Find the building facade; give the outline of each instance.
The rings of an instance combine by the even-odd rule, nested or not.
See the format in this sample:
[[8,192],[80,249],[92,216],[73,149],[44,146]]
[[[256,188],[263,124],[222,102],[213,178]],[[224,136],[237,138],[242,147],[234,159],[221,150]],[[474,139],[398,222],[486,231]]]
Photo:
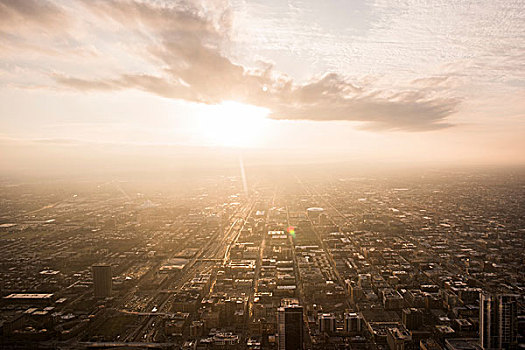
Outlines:
[[94,296],[97,298],[103,298],[111,296],[112,286],[112,269],[110,265],[93,265],[92,268],[93,279],[94,289]]
[[483,349],[513,349],[517,348],[518,323],[517,312],[517,300],[518,296],[514,295],[501,295],[481,294],[480,299],[479,330],[480,328],[480,343]]
[[291,306],[281,307],[278,310],[278,331],[279,339],[278,337],[279,350],[302,350],[303,348],[304,337],[303,320],[303,307],[298,305],[289,305]]

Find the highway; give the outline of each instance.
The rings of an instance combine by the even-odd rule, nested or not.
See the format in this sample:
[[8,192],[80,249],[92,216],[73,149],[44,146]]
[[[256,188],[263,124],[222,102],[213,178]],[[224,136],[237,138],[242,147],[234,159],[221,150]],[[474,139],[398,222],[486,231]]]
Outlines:
[[156,330],[153,325],[158,316],[168,313],[167,306],[173,293],[161,293],[165,286],[169,286],[175,284],[169,291],[174,292],[180,290],[183,286],[197,275],[207,270],[212,270],[216,264],[217,260],[221,261],[225,264],[229,256],[229,252],[231,247],[239,236],[245,221],[251,214],[255,205],[255,200],[250,200],[231,215],[229,220],[231,223],[222,235],[218,234],[205,245],[190,261],[185,267],[182,272],[182,276],[173,277],[166,279],[159,289],[159,290],[146,309],[150,310],[157,306],[158,313],[147,313],[142,322],[136,329],[125,338],[125,342],[154,342]]

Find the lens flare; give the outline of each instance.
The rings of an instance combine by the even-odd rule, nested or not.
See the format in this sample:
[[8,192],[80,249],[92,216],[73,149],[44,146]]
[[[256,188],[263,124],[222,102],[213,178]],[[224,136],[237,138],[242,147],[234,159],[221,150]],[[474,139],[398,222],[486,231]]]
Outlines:
[[293,226],[289,226],[287,229],[287,231],[294,239],[295,237],[295,228]]

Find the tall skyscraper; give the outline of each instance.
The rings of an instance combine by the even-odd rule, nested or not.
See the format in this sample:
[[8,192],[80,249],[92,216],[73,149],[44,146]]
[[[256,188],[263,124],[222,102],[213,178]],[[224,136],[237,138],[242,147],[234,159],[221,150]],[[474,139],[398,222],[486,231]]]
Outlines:
[[303,331],[303,307],[298,305],[281,306],[278,310],[278,320],[279,350],[302,350],[304,340]]
[[479,325],[480,343],[483,349],[513,349],[517,348],[518,323],[517,312],[517,295],[499,294],[495,295],[487,294],[481,294],[480,299],[480,314]]
[[94,297],[101,298],[108,297],[111,295],[112,287],[112,270],[110,265],[93,265],[92,268],[93,279],[94,289]]

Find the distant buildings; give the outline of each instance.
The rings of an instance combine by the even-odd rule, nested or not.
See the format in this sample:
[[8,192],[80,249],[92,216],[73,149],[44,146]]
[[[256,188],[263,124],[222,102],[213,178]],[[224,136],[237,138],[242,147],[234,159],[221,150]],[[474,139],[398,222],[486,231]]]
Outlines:
[[94,296],[97,298],[103,298],[111,296],[112,286],[112,270],[110,265],[93,265],[92,268],[93,279],[94,289]]
[[[47,347],[55,341],[136,342],[189,350],[239,349],[254,350],[266,349],[445,350],[482,350],[479,331],[486,337],[485,349],[511,348],[524,342],[525,321],[523,255],[525,218],[520,213],[521,193],[513,194],[524,183],[508,181],[510,187],[488,186],[486,180],[475,185],[459,177],[460,186],[443,182],[440,175],[438,181],[418,182],[418,188],[408,191],[378,180],[310,184],[313,195],[293,187],[280,193],[272,182],[262,183],[252,198],[238,198],[230,179],[209,182],[208,189],[189,190],[188,197],[176,190],[172,198],[164,194],[150,197],[161,206],[150,205],[141,195],[135,200],[114,196],[112,185],[105,193],[102,188],[83,200],[77,199],[21,218],[16,209],[28,204],[28,210],[55,201],[56,197],[25,196],[26,190],[12,187],[12,214],[18,234],[9,234],[1,239],[0,270],[0,348],[26,348]],[[70,235],[73,230],[90,228],[91,234]],[[52,234],[40,237],[41,224]],[[317,208],[321,197],[329,210]]]
[[391,350],[405,350],[412,341],[412,336],[410,331],[403,327],[392,327],[387,329],[387,343],[390,349]]
[[315,222],[318,222],[321,215],[322,213],[323,215],[324,209],[322,208],[317,207],[307,208],[307,214],[309,219]]
[[291,305],[287,306],[281,307],[278,310],[278,332],[279,337],[278,339],[279,343],[278,350],[302,350],[304,338],[303,333],[303,307],[296,305]]
[[8,303],[19,304],[49,305],[54,298],[54,294],[44,293],[14,293],[3,297],[4,302]]
[[336,319],[334,315],[329,313],[325,313],[320,315],[319,316],[319,329],[320,333],[334,334],[336,331]]
[[483,349],[513,349],[517,348],[518,323],[517,312],[517,296],[505,294],[501,295],[481,294],[480,299],[480,343]]
[[422,313],[419,309],[413,308],[406,308],[408,309],[403,309],[402,314],[402,322],[405,327],[409,330],[416,330],[420,328],[423,324],[423,317]]
[[344,331],[347,333],[359,333],[361,332],[362,322],[362,317],[358,314],[354,312],[347,312],[349,313],[345,313],[344,320]]

